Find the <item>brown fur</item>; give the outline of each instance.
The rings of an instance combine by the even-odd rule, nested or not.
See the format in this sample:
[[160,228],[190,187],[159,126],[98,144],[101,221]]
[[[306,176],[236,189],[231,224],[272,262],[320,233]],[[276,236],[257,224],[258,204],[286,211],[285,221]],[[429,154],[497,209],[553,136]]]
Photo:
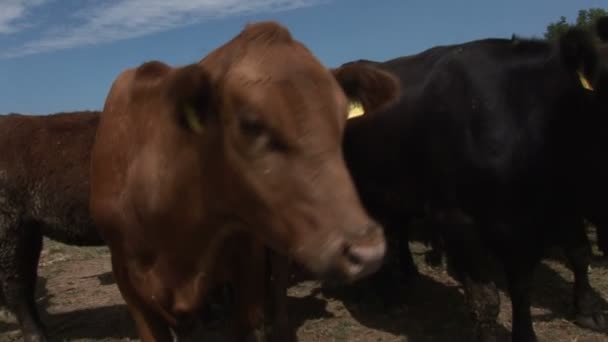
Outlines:
[[[330,276],[352,281],[376,270],[382,260],[385,244],[381,228],[363,211],[342,157],[341,144],[347,109],[346,96],[331,72],[322,66],[302,44],[293,40],[286,28],[274,23],[250,24],[236,37],[196,64],[168,69],[156,62],[125,71],[115,81],[107,98],[92,154],[91,173],[91,213],[111,251],[115,278],[134,318],[142,341],[170,341],[169,326],[176,327],[183,317],[197,313],[210,287],[229,281],[235,285],[237,309],[237,333],[240,339],[261,326],[264,298],[264,245],[293,258],[320,276]],[[383,86],[379,71],[375,86]],[[279,341],[286,341],[281,332],[274,336]],[[192,120],[202,127],[194,130]],[[384,82],[394,82],[389,76]]]
[[89,191],[89,171],[90,151],[99,119],[99,112],[78,112],[41,116],[21,115],[13,114],[0,117],[0,283],[10,309],[17,314],[26,341],[38,341],[44,338],[44,331],[35,306],[34,297],[38,260],[42,245],[42,237],[46,236],[65,243],[79,245],[99,245],[103,243],[92,223],[88,209]]

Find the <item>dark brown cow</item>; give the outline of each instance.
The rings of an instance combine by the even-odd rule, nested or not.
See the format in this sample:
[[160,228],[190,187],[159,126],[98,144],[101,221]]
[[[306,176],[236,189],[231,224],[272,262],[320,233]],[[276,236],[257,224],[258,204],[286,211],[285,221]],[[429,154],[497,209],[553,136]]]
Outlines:
[[61,242],[76,245],[99,245],[103,243],[92,223],[89,213],[89,174],[90,152],[99,119],[99,112],[75,112],[43,116],[21,115],[15,114],[0,116],[0,285],[9,309],[15,313],[22,329],[25,341],[44,341],[44,330],[37,312],[34,298],[38,261],[42,245],[42,237],[46,236]]
[[360,98],[379,107],[390,102],[398,95],[398,81],[387,74],[366,66],[335,74],[324,68],[305,46],[294,40],[286,29],[276,23],[267,22],[249,25],[236,37],[196,64],[173,68],[159,62],[150,62],[121,74],[114,83],[106,101],[92,153],[91,186],[91,214],[111,250],[114,276],[134,318],[142,341],[166,341],[181,319],[197,312],[208,289],[215,284],[231,280],[235,283],[240,339],[260,325],[263,255],[260,242],[283,254],[288,255],[318,275],[352,281],[376,270],[384,257],[385,243],[381,227],[370,219],[362,207],[344,163],[341,143],[348,105],[347,96]]

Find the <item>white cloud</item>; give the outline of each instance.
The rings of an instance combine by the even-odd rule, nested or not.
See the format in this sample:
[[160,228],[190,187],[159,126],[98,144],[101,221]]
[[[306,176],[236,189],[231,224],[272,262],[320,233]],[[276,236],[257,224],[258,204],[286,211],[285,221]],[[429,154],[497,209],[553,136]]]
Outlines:
[[22,18],[26,16],[27,12],[32,8],[43,4],[46,0],[2,0],[0,3],[0,34],[9,34],[17,32],[24,28],[26,26],[21,21]]
[[[9,49],[0,54],[0,58],[7,58],[51,51],[85,45],[90,45],[138,37],[175,28],[197,23],[214,18],[258,12],[273,12],[311,6],[319,3],[324,0],[116,0],[105,4],[93,6],[79,10],[76,16],[80,24],[70,25],[66,28],[52,27],[39,39],[25,42],[23,45]],[[22,0],[15,3],[39,1],[47,0]],[[74,14],[70,20],[74,20]],[[0,28],[2,22],[0,17]]]

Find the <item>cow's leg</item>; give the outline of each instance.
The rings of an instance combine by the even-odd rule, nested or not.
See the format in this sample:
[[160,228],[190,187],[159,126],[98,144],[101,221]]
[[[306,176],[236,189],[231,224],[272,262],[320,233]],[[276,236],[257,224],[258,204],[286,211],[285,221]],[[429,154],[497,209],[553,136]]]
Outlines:
[[129,280],[128,271],[124,266],[124,262],[114,253],[112,253],[112,262],[113,274],[120,292],[128,307],[128,309],[135,322],[138,334],[141,342],[172,342],[174,339],[168,324],[163,318],[147,308],[140,298],[136,291]]
[[[373,193],[362,193],[361,197],[364,203],[365,208],[369,211],[372,216],[382,224],[388,245],[388,250],[391,255],[386,261],[398,260],[400,269],[406,281],[415,280],[419,273],[414,261],[409,244],[411,219],[410,215],[394,209],[392,205],[384,201],[378,201]],[[378,271],[373,277],[383,284],[382,288],[393,286],[396,282],[393,276],[391,264],[387,264]],[[394,293],[393,289],[384,291],[381,293]],[[393,298],[390,298],[386,303],[394,303]],[[394,255],[394,251],[398,251],[398,255]]]
[[604,257],[608,257],[608,225],[607,225],[603,223],[595,223],[597,242],[598,248],[603,255]]
[[564,233],[559,239],[573,272],[575,281],[574,286],[574,301],[576,312],[576,320],[579,325],[593,329],[606,329],[606,322],[602,310],[600,298],[593,289],[589,281],[588,274],[588,267],[590,263],[591,255],[591,250],[582,219],[574,219],[572,223],[562,229]]
[[267,280],[266,265],[267,257],[265,246],[258,242],[252,239],[247,239],[240,250],[237,259],[237,265],[234,281],[236,313],[236,333],[238,341],[257,342],[265,341],[266,337],[264,326],[265,292]]
[[475,277],[465,273],[461,277],[464,289],[467,306],[471,316],[475,334],[477,341],[486,342],[493,342],[497,340],[497,330],[498,326],[497,319],[500,308],[500,300],[496,286],[494,282],[487,280],[479,280]]
[[16,314],[23,334],[24,342],[45,341],[45,330],[38,313],[34,297],[37,277],[37,268],[42,245],[42,237],[37,225],[19,225],[16,218],[6,215],[0,215],[0,280],[6,303],[10,310]]
[[407,281],[414,280],[419,274],[417,267],[415,264],[409,243],[408,225],[405,223],[398,227],[392,227],[399,230],[399,236],[398,240],[399,248],[399,258],[402,270]]
[[288,317],[287,298],[287,290],[289,286],[289,274],[290,276],[289,258],[273,251],[269,251],[271,274],[269,293],[271,294],[271,307],[270,309],[272,321],[272,332],[270,340],[273,342],[291,342],[296,341],[295,330],[291,328]]
[[381,268],[365,280],[365,283],[372,284],[368,291],[373,291],[386,308],[389,308],[400,303],[395,300],[395,293],[402,293],[404,284],[410,283],[416,280],[419,274],[412,255],[409,244],[409,220],[406,218],[401,219],[389,210],[378,210],[379,204],[372,207],[365,206],[372,209],[373,216],[383,227],[387,243],[387,255]]
[[373,291],[382,304],[388,311],[400,305],[401,300],[396,300],[396,294],[405,294],[404,290],[404,286],[412,286],[419,278],[419,273],[412,254],[409,243],[409,221],[405,219],[403,220],[380,220],[386,233],[387,246],[388,254],[384,261],[383,265],[379,271],[369,277],[366,282],[373,284],[369,291]]
[[537,340],[533,329],[531,314],[531,305],[530,294],[534,269],[536,264],[540,258],[532,258],[523,258],[516,260],[512,258],[505,260],[505,270],[508,289],[512,304],[512,341],[521,342],[533,342]]
[[[428,242],[430,248],[425,255],[425,263],[432,267],[439,267],[443,264],[444,249],[441,242],[440,238],[435,233],[431,232],[432,236],[430,238]],[[431,227],[427,228],[431,230]]]
[[[406,281],[415,281],[419,274],[418,269],[414,261],[412,252],[409,244],[411,231],[414,227],[414,220],[408,215],[401,213],[392,211],[386,215],[386,219],[381,221],[385,230],[391,233],[386,237],[390,238],[392,234],[394,238],[393,246],[398,248],[400,269],[404,276]],[[424,226],[420,228],[425,229],[428,227]]]
[[471,315],[474,327],[474,331],[477,341],[487,342],[496,341],[498,324],[497,320],[500,309],[500,298],[492,276],[492,266],[490,262],[489,255],[483,244],[476,226],[468,217],[458,210],[446,210],[436,213],[435,222],[445,242],[445,252],[449,263],[448,267],[454,271],[455,275],[463,284],[467,306]]

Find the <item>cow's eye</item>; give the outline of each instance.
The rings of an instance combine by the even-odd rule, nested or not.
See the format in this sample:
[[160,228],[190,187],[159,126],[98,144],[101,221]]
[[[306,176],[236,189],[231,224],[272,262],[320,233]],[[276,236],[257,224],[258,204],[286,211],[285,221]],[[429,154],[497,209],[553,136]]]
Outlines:
[[268,143],[268,148],[276,152],[286,152],[289,148],[287,144],[277,138],[271,137]]
[[250,138],[256,138],[260,136],[265,132],[265,128],[263,124],[259,120],[251,119],[241,119],[240,124],[240,129],[243,135]]
[[250,150],[256,153],[275,152],[281,152],[286,150],[287,148],[286,144],[276,137],[272,130],[266,126],[264,122],[254,117],[246,116],[241,116],[239,122],[239,128],[241,136],[244,137]]

